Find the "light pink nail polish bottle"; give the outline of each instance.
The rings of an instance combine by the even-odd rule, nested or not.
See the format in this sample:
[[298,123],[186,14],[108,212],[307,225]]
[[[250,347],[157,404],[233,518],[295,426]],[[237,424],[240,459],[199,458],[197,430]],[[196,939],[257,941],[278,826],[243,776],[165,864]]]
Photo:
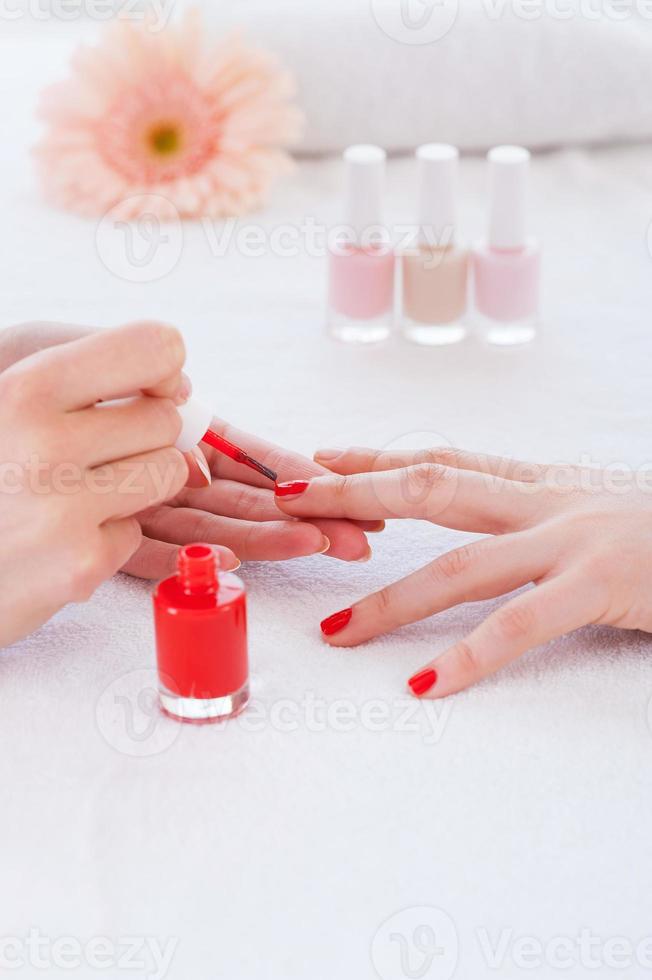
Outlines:
[[464,319],[467,310],[469,253],[455,244],[456,206],[459,160],[458,149],[446,144],[428,144],[419,147],[416,153],[419,173],[419,223],[416,243],[402,256],[402,320],[404,337],[415,343],[430,346],[451,344],[461,341],[466,335]]
[[345,222],[329,245],[329,271],[328,324],[329,333],[338,340],[351,343],[375,343],[385,340],[390,334],[393,323],[395,271],[395,257],[388,233],[382,222],[382,202],[384,187],[386,155],[382,148],[371,145],[357,145],[348,148],[344,155],[346,170],[346,205]]
[[529,172],[530,154],[525,148],[514,146],[500,146],[492,149],[488,155],[490,187],[490,221],[488,241],[475,246],[473,257],[475,288],[475,303],[478,319],[490,344],[504,345],[525,344],[535,338],[538,322],[540,279],[540,249],[538,243],[527,235],[527,189]]

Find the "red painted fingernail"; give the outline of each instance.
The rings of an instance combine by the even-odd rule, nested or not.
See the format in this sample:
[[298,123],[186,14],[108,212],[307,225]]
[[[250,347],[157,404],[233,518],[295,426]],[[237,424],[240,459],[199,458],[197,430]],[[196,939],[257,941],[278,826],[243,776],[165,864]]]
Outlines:
[[437,680],[437,674],[435,670],[431,668],[427,668],[411,677],[408,683],[414,695],[421,696],[430,690],[435,684]]
[[280,483],[275,484],[275,496],[283,497],[302,494],[310,485],[308,481],[292,481],[294,482]]
[[322,621],[321,625],[321,629],[324,635],[329,636],[333,635],[339,632],[347,626],[351,620],[353,611],[350,607],[334,614]]

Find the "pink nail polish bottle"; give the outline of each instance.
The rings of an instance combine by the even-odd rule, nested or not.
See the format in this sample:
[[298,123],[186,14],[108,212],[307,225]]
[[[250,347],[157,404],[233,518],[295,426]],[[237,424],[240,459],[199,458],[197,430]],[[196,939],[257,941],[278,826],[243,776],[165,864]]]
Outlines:
[[456,208],[459,156],[456,147],[445,144],[429,144],[419,147],[416,154],[419,172],[419,227],[416,243],[402,256],[402,319],[404,336],[414,343],[431,346],[452,344],[461,341],[466,335],[464,319],[467,310],[469,253],[455,244]]
[[338,228],[329,245],[329,271],[328,324],[329,334],[339,340],[351,343],[375,343],[385,340],[390,334],[393,323],[395,268],[395,255],[386,229],[382,223],[382,201],[384,186],[386,155],[382,148],[371,145],[357,145],[348,148],[344,155],[346,170],[346,203],[345,224]]
[[538,243],[527,235],[526,227],[527,211],[527,189],[530,159],[530,151],[518,146],[500,146],[492,149],[488,155],[490,186],[490,221],[488,241],[475,246],[473,258],[475,286],[475,303],[478,319],[490,343],[500,345],[522,344],[533,340],[537,331],[540,284],[540,249]]

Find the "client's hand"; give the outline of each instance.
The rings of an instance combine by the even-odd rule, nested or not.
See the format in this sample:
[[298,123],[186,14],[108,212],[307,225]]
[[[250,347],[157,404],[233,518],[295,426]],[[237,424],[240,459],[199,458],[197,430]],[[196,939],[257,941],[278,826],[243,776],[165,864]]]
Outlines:
[[318,452],[314,458],[338,474],[281,489],[276,501],[286,514],[309,519],[314,514],[357,520],[419,518],[447,527],[493,535],[449,552],[418,571],[326,619],[321,627],[331,645],[350,646],[461,603],[495,598],[534,581],[536,587],[520,592],[492,614],[474,631],[412,677],[409,683],[414,694],[438,699],[469,686],[534,647],[591,622],[652,632],[652,593],[649,580],[652,563],[652,476],[643,472],[627,474],[575,467],[537,465],[449,450],[385,454],[363,449]]
[[[364,532],[380,530],[384,525],[382,521],[361,521],[359,527],[345,519],[334,519],[317,515],[308,522],[291,518],[280,513],[275,503],[274,489],[264,477],[226,457],[202,443],[213,478],[212,485],[198,489],[185,488],[171,501],[139,516],[145,537],[140,550],[125,567],[125,571],[147,578],[159,578],[173,571],[178,545],[198,540],[226,545],[243,561],[282,560],[322,553],[347,561],[366,561],[371,555]],[[308,479],[326,472],[324,468],[300,456],[233,428],[223,421],[215,419],[211,427],[279,474],[279,481],[298,473]]]

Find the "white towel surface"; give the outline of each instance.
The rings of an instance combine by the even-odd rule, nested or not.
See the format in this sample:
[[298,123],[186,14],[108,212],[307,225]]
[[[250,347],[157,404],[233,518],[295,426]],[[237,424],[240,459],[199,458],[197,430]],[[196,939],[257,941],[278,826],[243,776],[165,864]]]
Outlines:
[[480,149],[501,142],[517,142],[539,147],[651,137],[652,131],[648,94],[652,85],[652,5],[643,1],[626,3],[597,0],[311,0],[224,0],[203,2],[215,26],[240,25],[279,53],[295,74],[308,122],[302,149],[309,152],[333,151],[355,142],[377,142],[392,150],[405,150],[423,142],[448,141],[467,149]]
[[[400,938],[411,944],[416,926],[434,921],[442,955],[423,977],[456,980],[523,977],[513,943],[520,937],[580,939],[582,928],[601,938],[650,936],[652,740],[648,719],[652,682],[652,638],[594,627],[546,646],[467,693],[429,710],[405,699],[405,678],[479,622],[493,604],[458,608],[354,650],[330,651],[320,642],[318,620],[466,538],[434,527],[405,522],[374,538],[374,561],[352,567],[323,558],[242,568],[249,590],[254,711],[225,727],[180,728],[162,719],[149,736],[135,698],[152,683],[153,645],[149,586],[123,576],[109,583],[86,605],[70,607],[36,634],[0,654],[1,935],[23,938],[31,927],[48,938],[140,937],[177,942],[168,980],[364,980],[413,976],[423,960],[412,945],[411,975],[399,968]],[[95,224],[45,209],[36,195],[25,147],[34,134],[28,113],[36,89],[5,42],[0,52],[15,73],[0,94],[5,131],[0,192],[3,320],[43,317],[107,325],[146,316],[164,318],[185,328],[195,385],[212,393],[216,409],[244,427],[309,453],[318,445],[442,442],[528,458],[640,463],[650,460],[651,260],[646,245],[652,195],[652,148],[550,153],[533,161],[533,223],[546,244],[544,326],[538,346],[495,352],[474,344],[429,353],[399,344],[367,352],[333,345],[322,334],[325,263],[309,256],[214,257],[199,226],[187,226],[181,259],[171,275],[139,285],[116,278],[97,256]],[[340,167],[329,162],[304,164],[260,221],[264,228],[336,213]],[[482,229],[484,177],[479,159],[462,161],[463,227],[469,236]],[[394,160],[389,177],[392,218],[410,220],[412,164]],[[567,978],[646,977],[642,966],[615,973],[606,965],[589,971],[575,948]],[[494,947],[507,936],[500,971],[482,954],[484,929]],[[123,976],[86,967],[75,972],[51,966],[48,977]],[[25,966],[14,977],[41,978],[44,970]],[[156,977],[152,964],[127,976]],[[531,976],[556,976],[545,964]]]

